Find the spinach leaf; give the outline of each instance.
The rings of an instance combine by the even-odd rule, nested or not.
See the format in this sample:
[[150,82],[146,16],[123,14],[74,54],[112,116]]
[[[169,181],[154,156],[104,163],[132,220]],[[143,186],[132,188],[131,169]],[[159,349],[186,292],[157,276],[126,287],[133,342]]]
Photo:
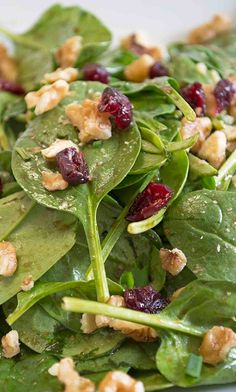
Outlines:
[[4,198],[0,199],[0,214],[1,218],[0,233],[0,239],[1,241],[7,238],[10,234],[17,226],[27,215],[33,207],[35,203],[23,192],[19,192]]
[[[205,332],[216,324],[235,329],[236,325],[234,316],[235,312],[236,291],[236,287],[234,283],[219,281],[209,282],[197,280],[188,285],[180,294],[161,314],[174,318],[178,318],[190,325],[199,327]],[[197,337],[190,337],[184,334],[165,331],[161,331],[161,345],[157,353],[157,366],[159,370],[168,380],[177,385],[186,387],[193,385],[227,383],[236,381],[235,370],[235,362],[236,350],[232,349],[225,361],[220,363],[216,366],[203,365],[201,375],[199,379],[186,375],[185,372],[188,359],[190,353],[198,354],[198,350],[201,343],[201,338]]]
[[[34,155],[31,159],[25,162],[15,150],[13,154],[13,172],[18,182],[28,194],[42,204],[46,206],[70,212],[79,218],[83,225],[85,230],[89,248],[97,290],[98,299],[103,301],[109,296],[101,250],[96,219],[96,214],[98,206],[105,195],[117,185],[127,175],[134,163],[140,150],[140,136],[138,130],[135,125],[126,132],[113,132],[112,138],[101,142],[101,147],[96,149],[90,144],[83,147],[83,151],[89,166],[91,177],[94,179],[86,184],[67,188],[63,191],[49,192],[41,185],[41,173],[48,164],[40,155]],[[77,133],[71,124],[66,124],[66,118],[64,110],[66,105],[76,100],[80,102],[87,97],[91,97],[97,92],[102,92],[105,86],[96,82],[76,82],[71,85],[72,95],[63,100],[61,104],[54,109],[33,120],[26,131],[18,141],[16,147],[41,147],[45,143],[49,145],[58,137],[65,137],[78,142]]]
[[[24,204],[28,205],[30,209],[33,203],[23,194],[23,198],[19,198],[11,210],[11,214],[14,210],[14,217],[11,226],[6,228],[4,235],[7,235],[7,240],[12,243],[16,250],[18,265],[17,270],[11,278],[1,277],[0,298],[0,303],[2,304],[18,292],[24,279],[30,275],[32,275],[34,282],[42,275],[66,253],[73,245],[75,241],[75,219],[70,215],[65,213],[43,208],[38,205],[31,209],[23,221],[11,232],[12,228],[25,216],[25,211],[20,210]],[[5,203],[5,214],[9,215],[9,208],[11,204]],[[10,195],[7,199],[13,197]]]
[[195,180],[199,178],[200,177],[209,176],[213,176],[217,174],[217,170],[213,167],[206,161],[202,159],[201,159],[194,155],[190,153],[188,153],[189,163],[190,166],[189,169],[190,180]]
[[224,279],[230,281],[236,281],[235,254],[236,239],[234,234],[235,228],[235,214],[236,208],[234,192],[229,192],[201,190],[195,192],[187,193],[177,200],[168,211],[165,217],[164,226],[165,233],[172,246],[181,249],[185,254],[188,261],[187,266],[198,278],[211,279]]
[[126,367],[142,370],[156,370],[155,356],[159,342],[151,343],[138,343],[131,340],[127,340],[115,351],[111,353],[107,356],[100,357],[96,359],[82,361],[78,362],[77,367],[80,372],[87,373],[95,373],[99,371],[105,371],[116,370],[117,368]]
[[109,46],[111,39],[111,33],[94,15],[84,10],[77,6],[71,7],[67,7],[57,4],[47,10],[30,30],[23,34],[17,35],[9,32],[2,28],[0,29],[2,33],[12,40],[15,45],[15,56],[18,66],[18,78],[20,83],[24,86],[26,90],[31,90],[37,86],[41,81],[45,73],[50,72],[55,68],[54,62],[53,53],[68,38],[75,35],[80,35],[83,39],[82,43],[83,47],[78,59],[78,65],[93,60]]
[[16,105],[19,100],[19,97],[10,93],[2,91],[0,91],[0,149],[5,150],[9,150],[12,146],[6,127],[7,116],[5,117],[4,117],[9,105]]
[[54,357],[45,353],[41,355],[33,353],[24,348],[21,352],[20,358],[8,359],[1,357],[0,362],[0,388],[2,392],[23,392],[32,389],[32,384],[35,392],[57,392],[62,391],[63,387],[56,377],[52,377],[48,372],[48,369],[57,361]]
[[166,272],[162,267],[159,252],[159,250],[154,247],[153,248],[151,257],[150,268],[150,274],[152,286],[158,291],[160,291],[163,287],[165,283],[166,277]]
[[143,382],[144,386],[146,392],[156,392],[156,391],[172,387],[174,385],[169,381],[162,375],[156,371],[136,371],[131,373],[135,376],[135,378]]

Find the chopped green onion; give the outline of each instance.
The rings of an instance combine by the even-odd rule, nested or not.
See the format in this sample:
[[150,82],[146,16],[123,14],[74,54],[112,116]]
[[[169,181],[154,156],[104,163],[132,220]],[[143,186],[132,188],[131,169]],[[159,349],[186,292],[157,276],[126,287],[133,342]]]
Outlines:
[[201,374],[202,367],[202,363],[203,361],[202,357],[191,353],[189,356],[188,361],[186,367],[185,373],[190,376],[197,378],[199,378]]

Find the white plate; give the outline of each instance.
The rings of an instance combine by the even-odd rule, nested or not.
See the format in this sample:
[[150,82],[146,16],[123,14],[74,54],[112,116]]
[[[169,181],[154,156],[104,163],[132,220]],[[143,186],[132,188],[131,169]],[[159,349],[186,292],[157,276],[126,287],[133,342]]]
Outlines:
[[[135,31],[140,31],[145,32],[153,43],[164,45],[172,40],[182,39],[189,30],[207,20],[216,13],[224,12],[232,16],[236,23],[236,5],[235,0],[226,0],[222,1],[212,0],[114,0],[88,0],[70,1],[66,0],[61,3],[68,5],[73,5],[77,4],[91,11],[101,18],[104,22],[113,32],[116,40],[120,37]],[[0,0],[0,25],[17,32],[21,32],[28,28],[38,17],[42,11],[52,4],[56,2],[51,0],[36,1],[30,0]],[[220,386],[193,388],[195,389],[172,388],[170,392],[178,391],[205,392],[236,392],[236,385]]]

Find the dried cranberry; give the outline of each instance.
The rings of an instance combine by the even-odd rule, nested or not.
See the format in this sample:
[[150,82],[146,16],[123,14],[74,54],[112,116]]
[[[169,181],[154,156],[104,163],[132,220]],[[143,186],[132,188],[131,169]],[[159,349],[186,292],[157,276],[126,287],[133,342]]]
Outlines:
[[166,206],[168,202],[171,198],[173,194],[172,190],[167,186],[163,184],[159,183],[151,182],[145,189],[145,190],[138,195],[134,201],[134,202],[130,208],[126,219],[130,221],[139,221],[148,218]]
[[72,185],[82,184],[89,181],[89,172],[87,164],[83,153],[76,150],[76,148],[70,147],[59,152],[56,157],[57,163],[59,170],[62,175],[63,179]]
[[99,81],[99,82],[107,84],[109,81],[109,74],[105,68],[97,64],[92,63],[84,66],[83,71],[84,78],[85,80],[94,81]]
[[217,108],[218,112],[220,112],[226,109],[227,109],[231,102],[235,92],[235,89],[233,84],[230,80],[226,79],[223,79],[218,82],[215,87],[214,91],[214,95],[216,99]]
[[113,118],[116,125],[119,129],[125,129],[131,124],[133,116],[131,103],[127,97],[114,88],[108,87],[103,91],[100,103],[99,102],[98,109],[101,112],[105,112],[109,113]]
[[149,71],[149,77],[152,78],[166,76],[170,75],[169,74],[169,72],[167,68],[162,64],[158,62],[155,62],[151,67]]
[[25,93],[25,91],[22,86],[14,82],[2,79],[0,79],[0,89],[1,91],[5,91],[18,95],[24,95]]
[[190,84],[181,89],[181,94],[183,97],[189,104],[192,108],[196,110],[197,114],[202,116],[205,114],[206,110],[206,97],[201,83],[197,82]]
[[158,292],[150,286],[147,286],[142,288],[126,289],[124,294],[124,298],[127,309],[128,308],[151,314],[155,314],[159,312],[165,308],[170,302],[165,298]]

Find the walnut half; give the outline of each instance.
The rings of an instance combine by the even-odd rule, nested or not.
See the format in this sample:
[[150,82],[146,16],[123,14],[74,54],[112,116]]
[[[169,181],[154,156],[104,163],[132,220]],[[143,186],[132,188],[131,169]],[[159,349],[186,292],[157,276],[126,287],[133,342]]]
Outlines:
[[75,63],[80,53],[82,45],[82,37],[78,36],[73,36],[69,38],[68,38],[61,47],[59,47],[55,55],[57,63],[63,68],[72,67]]
[[49,191],[53,191],[62,190],[66,189],[68,186],[68,182],[64,180],[60,172],[53,172],[48,170],[46,171],[42,171],[42,183],[43,187]]
[[67,357],[60,360],[60,362],[53,365],[48,369],[49,374],[57,377],[59,381],[63,383],[65,386],[64,392],[95,392],[95,384],[88,379],[81,377],[77,371],[75,370],[75,366],[74,362],[71,358]]
[[200,355],[202,355],[204,362],[212,365],[216,365],[224,360],[227,356],[229,352],[232,347],[236,347],[236,335],[232,329],[221,326],[214,326],[206,333],[199,349]]
[[151,67],[154,63],[154,59],[149,55],[148,54],[144,54],[141,56],[136,60],[135,60],[130,64],[125,67],[125,69],[124,73],[127,80],[134,82],[141,82],[145,80],[149,75],[149,71]]
[[144,386],[142,382],[136,380],[125,373],[120,371],[111,371],[113,372],[108,372],[104,378],[99,385],[98,390],[98,392],[144,392]]
[[218,34],[223,32],[229,29],[231,25],[231,22],[227,15],[222,14],[218,14],[220,15],[216,15],[208,22],[191,31],[191,32],[188,37],[188,42],[192,44],[202,43],[213,38]]

